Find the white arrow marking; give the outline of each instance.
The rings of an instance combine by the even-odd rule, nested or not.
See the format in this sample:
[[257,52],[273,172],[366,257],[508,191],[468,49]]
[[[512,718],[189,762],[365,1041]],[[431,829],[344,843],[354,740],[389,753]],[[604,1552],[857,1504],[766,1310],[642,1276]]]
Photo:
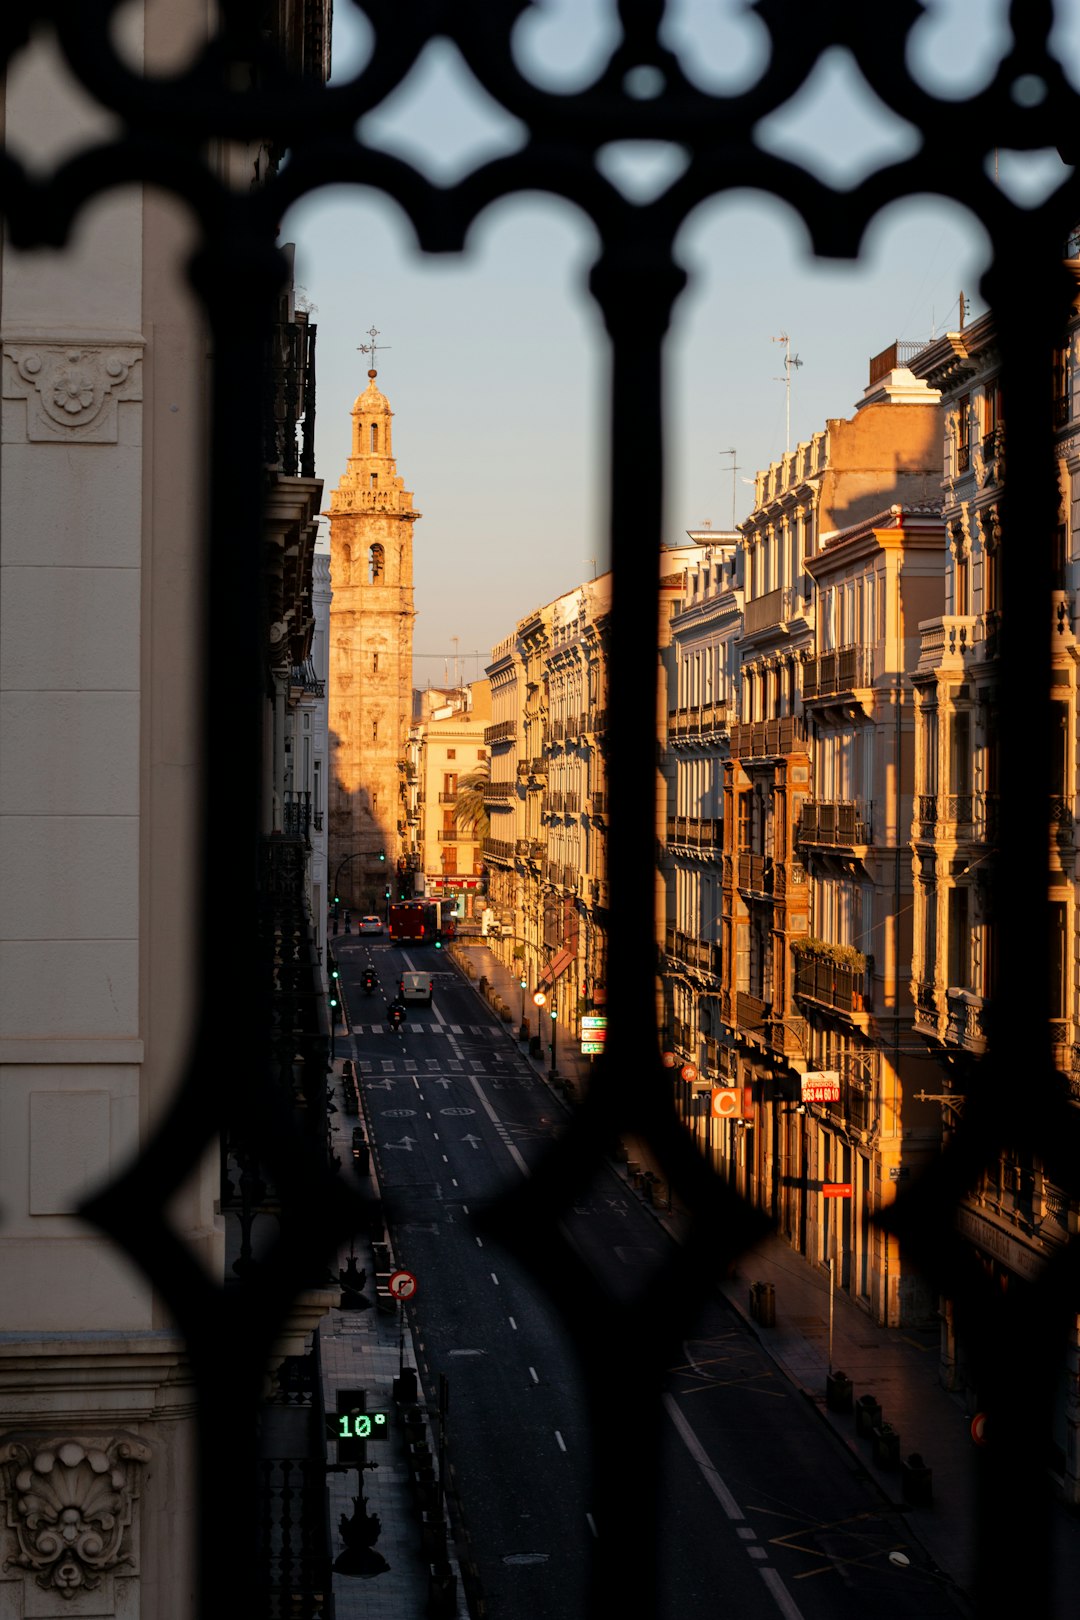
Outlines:
[[481,1139],[474,1135],[470,1134],[463,1137],[461,1140],[471,1144],[474,1150],[477,1150],[480,1144]]
[[418,1139],[409,1138],[407,1135],[399,1142],[387,1142],[386,1148],[400,1148],[410,1152]]
[[433,1078],[435,1083],[446,1088],[452,1086],[452,1082],[447,1076],[438,1076]]

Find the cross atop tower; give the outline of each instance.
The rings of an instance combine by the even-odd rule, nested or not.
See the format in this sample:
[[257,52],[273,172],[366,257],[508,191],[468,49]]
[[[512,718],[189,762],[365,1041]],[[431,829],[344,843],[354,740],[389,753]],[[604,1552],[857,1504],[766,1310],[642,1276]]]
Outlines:
[[366,345],[362,344],[358,346],[358,352],[369,354],[371,358],[371,368],[368,374],[373,380],[376,375],[376,356],[378,348],[389,348],[390,346],[380,346],[376,344],[376,338],[381,334],[373,325],[367,332],[372,341]]

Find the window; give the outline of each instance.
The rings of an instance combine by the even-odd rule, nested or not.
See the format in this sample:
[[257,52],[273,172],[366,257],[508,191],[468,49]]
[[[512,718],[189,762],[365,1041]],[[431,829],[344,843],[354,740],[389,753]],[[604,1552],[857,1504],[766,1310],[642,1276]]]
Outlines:
[[369,568],[369,582],[373,583],[377,582],[384,572],[385,562],[384,548],[379,544],[374,544],[370,547],[368,556]]
[[456,759],[456,748],[448,748],[446,751],[446,759]]
[[377,674],[379,666],[379,655],[377,651],[372,654],[372,672]]
[[378,720],[374,719],[372,722],[372,741],[375,742],[378,740]]
[[378,481],[378,475],[372,472],[369,476],[369,487],[372,491],[377,487]]
[[486,748],[477,748],[477,759],[481,761],[487,759],[487,752]]
[[966,987],[970,976],[970,934],[968,916],[969,890],[965,887],[954,887],[949,892],[948,917],[948,986]]
[[956,455],[955,470],[958,474],[967,471],[970,465],[969,429],[970,415],[970,394],[963,394],[957,402],[957,415],[955,427],[955,435]]
[[378,425],[373,422],[370,426],[370,451],[373,455],[378,452]]

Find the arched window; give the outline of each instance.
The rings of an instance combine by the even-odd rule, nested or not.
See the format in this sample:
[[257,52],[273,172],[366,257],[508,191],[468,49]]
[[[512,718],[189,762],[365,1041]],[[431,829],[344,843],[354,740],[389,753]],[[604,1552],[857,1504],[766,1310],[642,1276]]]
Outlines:
[[369,582],[375,583],[382,575],[384,571],[384,548],[379,544],[373,544],[369,550]]
[[373,490],[377,487],[378,479],[378,475],[372,472],[369,476],[369,488]]
[[370,424],[370,452],[374,454],[378,452],[378,425],[374,423]]

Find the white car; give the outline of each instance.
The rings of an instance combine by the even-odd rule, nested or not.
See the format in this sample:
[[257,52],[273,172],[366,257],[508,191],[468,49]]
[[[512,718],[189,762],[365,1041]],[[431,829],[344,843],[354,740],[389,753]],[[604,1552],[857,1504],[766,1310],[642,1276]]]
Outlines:
[[383,934],[383,926],[382,919],[376,915],[365,915],[360,918],[357,931],[361,934],[379,935]]
[[430,1006],[432,1002],[433,986],[433,979],[429,973],[410,971],[402,974],[399,984],[399,997],[406,1004],[412,1003]]

